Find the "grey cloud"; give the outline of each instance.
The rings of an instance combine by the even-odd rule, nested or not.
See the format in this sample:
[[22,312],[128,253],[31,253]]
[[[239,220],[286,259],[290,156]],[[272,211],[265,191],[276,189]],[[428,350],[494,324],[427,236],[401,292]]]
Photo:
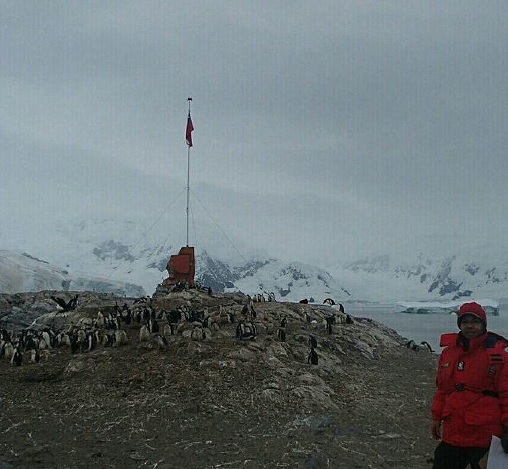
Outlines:
[[[0,4],[0,149],[2,196],[12,201],[3,211],[14,210],[18,218],[33,211],[31,187],[42,205],[66,208],[59,195],[63,186],[83,211],[128,209],[139,203],[160,207],[157,194],[167,180],[171,199],[185,183],[187,149],[183,140],[188,96],[193,96],[194,144],[192,151],[193,184],[221,205],[221,191],[232,200],[227,209],[263,244],[300,247],[305,242],[333,243],[339,255],[398,245],[398,240],[438,234],[462,236],[466,225],[468,242],[480,242],[484,236],[500,239],[508,202],[505,186],[507,137],[508,7],[505,2],[403,2],[339,1],[275,3],[185,2],[178,6],[166,1],[42,2],[19,1]],[[261,206],[270,229],[260,229],[252,221],[251,211]],[[80,175],[78,186],[59,180],[57,175]],[[154,178],[156,189],[146,189],[149,178]]]

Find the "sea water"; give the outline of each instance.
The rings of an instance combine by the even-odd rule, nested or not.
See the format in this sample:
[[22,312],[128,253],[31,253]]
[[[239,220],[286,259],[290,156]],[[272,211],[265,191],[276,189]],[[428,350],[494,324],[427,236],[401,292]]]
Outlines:
[[[457,321],[456,315],[452,314],[439,314],[435,313],[425,314],[403,313],[395,313],[395,304],[344,304],[345,312],[350,314],[355,317],[363,317],[370,318],[387,326],[396,331],[408,340],[413,340],[418,344],[423,341],[428,342],[436,353],[440,353],[439,341],[441,334],[448,332],[458,332]],[[487,315],[488,330],[500,334],[508,339],[508,303],[499,303],[499,316]]]

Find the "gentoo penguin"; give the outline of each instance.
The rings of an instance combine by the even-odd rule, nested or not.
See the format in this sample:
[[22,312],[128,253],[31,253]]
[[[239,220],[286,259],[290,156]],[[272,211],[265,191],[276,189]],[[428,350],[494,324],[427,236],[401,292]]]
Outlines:
[[115,333],[115,341],[114,346],[116,346],[127,345],[128,341],[128,337],[125,331],[126,330],[116,330]]
[[14,366],[20,366],[22,365],[23,357],[21,349],[19,345],[18,345],[14,348],[14,352],[13,355],[11,359],[11,364]]
[[158,333],[159,331],[159,326],[156,320],[152,318],[151,317],[148,321],[148,328],[150,333]]
[[29,352],[30,357],[29,358],[29,363],[39,363],[40,361],[40,354],[38,349],[31,349]]
[[317,348],[318,345],[316,337],[312,335],[310,335],[309,340],[310,347],[314,349]]
[[169,344],[166,338],[160,334],[157,334],[157,343],[158,349],[162,349],[166,350],[169,349]]
[[12,358],[14,354],[14,347],[10,341],[9,342],[5,342],[2,349],[2,352],[6,359],[10,361]]
[[333,327],[332,327],[335,322],[335,317],[333,316],[328,316],[325,318],[326,324],[326,332],[327,330],[328,334],[332,334],[333,332]]
[[143,325],[140,329],[140,333],[139,338],[140,342],[144,342],[148,341],[150,337],[150,333],[148,327],[145,325]]
[[318,355],[315,350],[314,348],[311,348],[307,361],[307,363],[314,365],[318,365]]
[[432,348],[428,342],[424,341],[423,341],[419,344],[422,346],[428,350],[428,351],[432,353],[434,352]]

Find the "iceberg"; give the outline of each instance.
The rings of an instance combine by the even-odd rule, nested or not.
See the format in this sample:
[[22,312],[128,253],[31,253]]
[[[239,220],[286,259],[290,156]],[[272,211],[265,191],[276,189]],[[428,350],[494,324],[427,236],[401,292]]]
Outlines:
[[[395,303],[394,310],[395,313],[422,314],[456,314],[461,305],[466,302],[475,301],[474,299],[469,301],[432,302],[406,302],[400,301]],[[499,302],[489,299],[476,300],[476,302],[482,305],[488,315],[499,316]]]

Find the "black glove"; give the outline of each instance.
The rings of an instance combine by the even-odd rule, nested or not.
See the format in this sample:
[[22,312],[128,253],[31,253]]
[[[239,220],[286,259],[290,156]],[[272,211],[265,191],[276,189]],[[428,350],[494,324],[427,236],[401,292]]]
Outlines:
[[508,453],[508,428],[505,428],[503,435],[501,437],[501,444],[505,453]]

